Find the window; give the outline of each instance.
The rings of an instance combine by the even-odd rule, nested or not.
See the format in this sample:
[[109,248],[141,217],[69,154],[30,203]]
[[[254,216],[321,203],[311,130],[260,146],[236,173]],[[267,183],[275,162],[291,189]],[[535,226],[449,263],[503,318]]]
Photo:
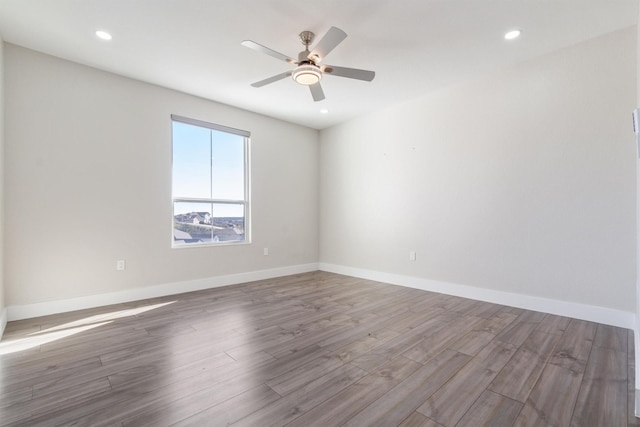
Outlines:
[[172,170],[173,238],[172,247],[225,244],[248,242],[249,209],[248,172],[248,162],[249,132],[200,121],[172,115],[173,159]]

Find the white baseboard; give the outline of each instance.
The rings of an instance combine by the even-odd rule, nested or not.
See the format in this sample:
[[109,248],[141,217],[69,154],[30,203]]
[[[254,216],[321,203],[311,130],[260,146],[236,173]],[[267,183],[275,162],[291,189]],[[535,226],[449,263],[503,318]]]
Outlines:
[[602,307],[506,292],[415,277],[393,274],[326,263],[305,264],[194,280],[170,283],[90,296],[30,304],[9,306],[0,312],[0,332],[4,331],[6,322],[77,310],[176,294],[296,274],[320,270],[387,283],[515,307],[601,323],[630,329],[634,329],[635,319],[634,313]]
[[255,281],[296,274],[304,273],[318,270],[318,263],[313,263],[227,275],[195,280],[176,282],[90,296],[23,305],[15,305],[7,307],[3,312],[5,321],[12,321],[77,310],[164,296]]
[[409,276],[400,275],[350,267],[327,263],[319,263],[319,270],[408,287],[451,295],[552,314],[600,323],[634,330],[635,322],[635,313],[597,306],[513,293],[488,289]]
[[7,312],[7,308],[2,308],[0,311],[0,339],[2,338],[7,322],[8,317]]

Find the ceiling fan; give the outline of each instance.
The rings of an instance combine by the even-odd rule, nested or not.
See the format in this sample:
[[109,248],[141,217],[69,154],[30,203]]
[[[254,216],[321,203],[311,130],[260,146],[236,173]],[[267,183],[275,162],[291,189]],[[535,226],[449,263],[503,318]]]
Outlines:
[[331,27],[310,52],[309,46],[314,40],[315,34],[310,31],[304,31],[299,34],[300,39],[305,49],[298,54],[298,60],[294,59],[250,40],[243,40],[242,45],[297,66],[295,69],[285,72],[251,84],[252,86],[257,88],[280,80],[290,76],[298,83],[309,87],[314,101],[320,101],[326,98],[320,83],[324,74],[367,81],[372,81],[375,76],[375,72],[367,70],[321,64],[325,57],[348,36],[344,31],[336,27]]

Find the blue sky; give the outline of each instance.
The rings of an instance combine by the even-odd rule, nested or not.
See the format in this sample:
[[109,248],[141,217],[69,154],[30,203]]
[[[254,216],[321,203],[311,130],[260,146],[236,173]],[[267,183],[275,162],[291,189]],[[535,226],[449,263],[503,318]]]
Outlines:
[[[173,197],[186,198],[204,198],[242,200],[244,196],[244,138],[245,137],[174,121],[173,126]],[[212,206],[208,203],[176,203],[174,207],[174,214],[186,213],[194,211],[205,212],[213,212],[213,217],[243,216],[243,205],[223,205],[219,204]]]

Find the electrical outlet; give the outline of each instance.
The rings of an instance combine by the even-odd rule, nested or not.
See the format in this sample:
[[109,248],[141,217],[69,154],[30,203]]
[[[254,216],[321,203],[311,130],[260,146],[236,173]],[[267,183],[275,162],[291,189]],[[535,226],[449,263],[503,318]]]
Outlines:
[[116,270],[121,271],[126,269],[126,265],[125,260],[118,260],[116,263]]
[[269,248],[265,247],[263,250],[263,254],[264,256],[268,256],[269,254]]
[[416,261],[416,251],[410,251],[409,256],[409,260],[412,261]]

